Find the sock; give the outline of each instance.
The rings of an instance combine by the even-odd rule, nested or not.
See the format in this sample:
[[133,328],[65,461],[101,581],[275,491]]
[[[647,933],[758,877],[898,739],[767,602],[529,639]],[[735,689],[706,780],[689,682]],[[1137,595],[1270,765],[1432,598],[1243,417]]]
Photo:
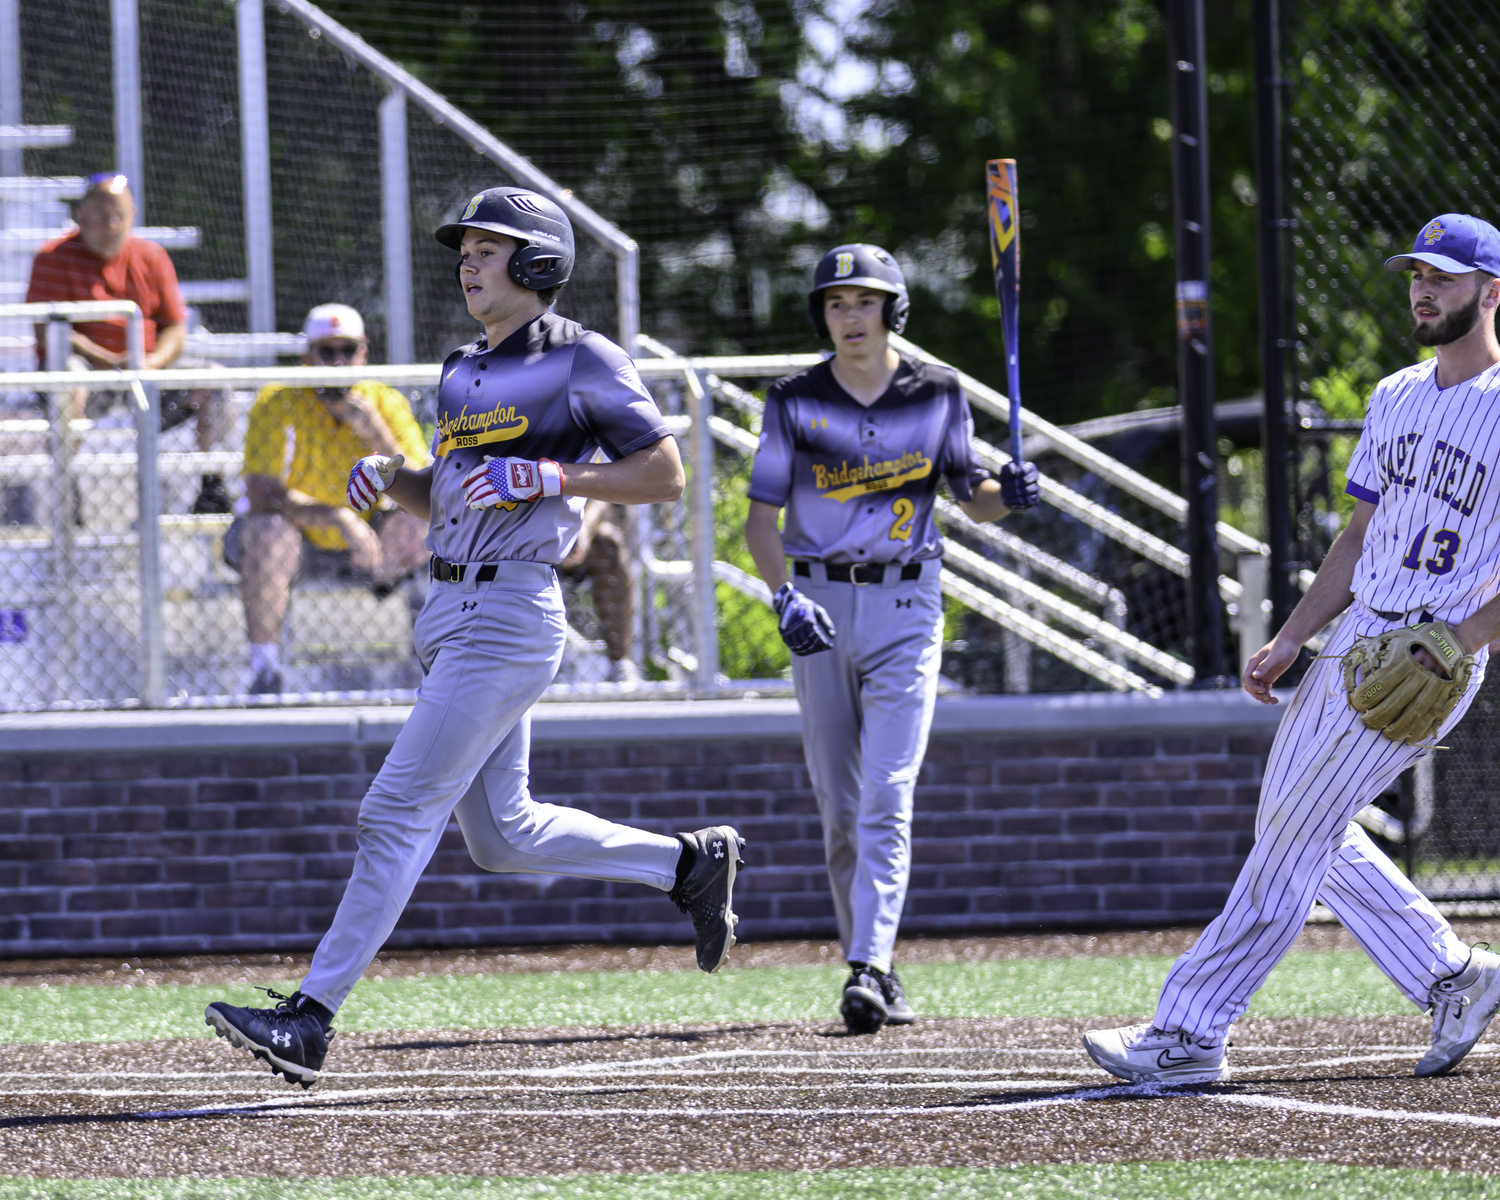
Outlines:
[[687,841],[683,839],[682,848],[676,867],[674,890],[682,887],[690,874],[696,857],[696,852]]
[[253,673],[258,675],[264,672],[276,673],[280,671],[279,658],[279,643],[251,643],[251,669]]
[[324,1005],[309,996],[298,992],[296,1007],[298,1012],[313,1015],[319,1020],[325,1030],[329,1028],[334,1016],[333,1012]]

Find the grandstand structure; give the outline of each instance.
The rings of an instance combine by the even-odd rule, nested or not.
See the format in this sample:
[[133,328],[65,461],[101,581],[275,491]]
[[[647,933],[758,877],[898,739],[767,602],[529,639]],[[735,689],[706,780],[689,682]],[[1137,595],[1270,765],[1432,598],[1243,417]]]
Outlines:
[[[375,377],[407,391],[420,418],[437,380],[439,350],[467,336],[426,239],[426,231],[476,189],[507,179],[546,193],[565,208],[587,243],[566,311],[611,334],[632,352],[684,445],[691,483],[683,502],[633,510],[630,538],[640,591],[635,645],[643,682],[611,684],[585,591],[569,592],[574,635],[554,697],[761,694],[790,687],[785,678],[728,679],[721,670],[722,639],[750,636],[725,621],[769,602],[767,590],[734,559],[725,496],[742,483],[761,417],[756,387],[817,360],[813,355],[684,358],[640,326],[636,244],[628,234],[308,0],[61,0],[113,63],[109,77],[75,84],[104,91],[69,98],[69,110],[91,116],[90,145],[143,187],[141,236],[158,241],[178,260],[185,297],[199,315],[189,352],[223,365],[214,369],[77,373],[66,371],[66,325],[80,313],[21,305],[32,254],[68,226],[68,202],[82,194],[82,174],[48,170],[77,152],[85,128],[27,119],[47,104],[46,88],[31,87],[30,0],[0,0],[0,497],[0,709],[400,701],[416,685],[410,618],[423,590],[415,580],[384,600],[352,580],[305,582],[294,591],[286,653],[289,692],[275,699],[244,696],[247,654],[236,577],[221,558],[229,518],[185,511],[199,474],[238,476],[244,420],[256,388],[272,381],[318,385]],[[1005,691],[1032,690],[1037,662],[1066,663],[1069,685],[1154,693],[1196,682],[1163,610],[1190,565],[1179,543],[1186,502],[1068,431],[1025,412],[1028,441],[1053,456],[1042,495],[1059,533],[1046,543],[999,527],[975,527],[942,502],[949,547],[943,587],[953,601],[1005,629]],[[337,130],[365,172],[378,163],[378,186],[362,178],[357,208],[325,215],[328,248],[309,242],[344,288],[338,296],[312,292],[282,231],[305,217],[287,204],[286,155],[304,138],[297,121]],[[217,62],[180,63],[169,69],[215,71],[229,135],[193,147],[156,145],[141,95],[154,63],[148,30],[168,27],[185,42],[195,23],[218,21]],[[289,366],[302,347],[293,329],[309,305],[330,298],[356,303],[372,321],[385,364],[357,369]],[[1220,587],[1246,648],[1266,641],[1265,544],[1220,522]],[[228,396],[235,421],[222,448],[196,451],[183,431],[155,432],[161,388],[211,387]],[[110,416],[65,427],[58,398],[75,388],[120,391],[126,399]],[[277,107],[279,70],[341,81],[315,90],[336,112]],[[176,194],[202,186],[217,181],[201,225],[167,223]],[[971,404],[1005,422],[1007,398],[964,375]],[[1003,449],[981,442],[981,459],[994,470],[1008,460]],[[48,60],[56,89],[66,46]],[[33,328],[48,330],[39,371]],[[762,617],[755,628],[774,639],[774,623]]]

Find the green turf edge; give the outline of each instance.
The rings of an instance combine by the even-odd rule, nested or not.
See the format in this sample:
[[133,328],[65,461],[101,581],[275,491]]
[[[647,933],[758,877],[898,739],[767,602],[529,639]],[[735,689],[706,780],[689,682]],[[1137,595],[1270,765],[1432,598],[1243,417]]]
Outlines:
[[587,1175],[517,1179],[461,1177],[266,1179],[48,1180],[0,1177],[0,1200],[272,1200],[285,1196],[304,1200],[694,1200],[846,1200],[869,1197],[885,1200],[1192,1200],[1286,1200],[1301,1196],[1324,1200],[1386,1200],[1393,1196],[1417,1196],[1425,1200],[1479,1200],[1496,1195],[1497,1177],[1437,1171],[1346,1166],[1295,1160],[1237,1160],[1226,1162],[1084,1164],[975,1169],[916,1168],[701,1174]]
[[[347,1031],[531,1028],[836,1021],[842,967],[730,969],[712,977],[690,970],[424,976],[363,981],[338,1014],[337,1027]],[[920,1015],[942,1017],[1148,1018],[1171,959],[1163,957],[1080,958],[910,965],[901,972]],[[248,986],[118,986],[81,984],[51,987],[11,986],[0,1004],[0,1043],[125,1041],[211,1036],[201,1014],[210,1001],[266,1005],[267,997]],[[1292,953],[1281,963],[1250,1009],[1252,1017],[1311,1017],[1416,1014],[1360,951]],[[287,993],[295,981],[266,981]]]

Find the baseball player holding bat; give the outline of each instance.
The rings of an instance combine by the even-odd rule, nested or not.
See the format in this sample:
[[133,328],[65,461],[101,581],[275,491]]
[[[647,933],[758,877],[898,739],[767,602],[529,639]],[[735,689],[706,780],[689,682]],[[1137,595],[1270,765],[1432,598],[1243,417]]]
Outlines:
[[562,655],[566,622],[555,566],[572,548],[588,498],[629,505],[674,500],[683,492],[683,471],[675,443],[629,357],[611,341],[549,311],[574,262],[573,231],[563,210],[538,193],[504,186],[475,195],[458,220],[437,230],[438,241],[459,252],[457,275],[470,313],[485,327],[482,338],[446,358],[441,375],[433,465],[418,471],[376,454],[360,459],[350,474],[348,502],[362,511],[382,492],[428,522],[433,584],[413,634],[425,675],[413,710],[365,797],[359,815],[358,852],[348,887],[299,991],[266,1010],[211,1003],[205,1019],[221,1034],[304,1088],[316,1080],[327,1050],[334,1014],[393,929],[450,818],[455,815],[474,861],[488,871],[541,873],[640,883],[666,891],[695,924],[698,966],[709,972],[722,966],[735,939],[731,900],[743,843],[735,829],[722,825],[667,837],[603,820],[576,809],[534,802],[528,790],[529,711],[553,679]]
[[1226,1077],[1225,1036],[1298,934],[1315,900],[1329,907],[1405,997],[1432,1014],[1431,1048],[1414,1067],[1416,1076],[1444,1075],[1464,1059],[1500,1006],[1500,955],[1461,943],[1440,913],[1351,818],[1456,725],[1480,687],[1490,642],[1500,635],[1500,435],[1500,347],[1494,324],[1500,293],[1500,230],[1472,216],[1448,213],[1424,225],[1410,252],[1387,260],[1388,269],[1408,272],[1413,339],[1437,354],[1378,383],[1347,475],[1356,510],[1286,625],[1248,662],[1243,685],[1256,700],[1275,704],[1271,689],[1310,638],[1342,613],[1337,628],[1297,690],[1269,753],[1252,850],[1222,913],[1170,970],[1150,1024],[1086,1034],[1085,1049],[1103,1069],[1128,1080],[1195,1084]]
[[774,598],[781,635],[793,653],[793,675],[802,715],[804,749],[824,829],[825,850],[841,944],[851,969],[840,1010],[851,1033],[915,1020],[891,961],[909,876],[912,799],[933,712],[943,621],[939,574],[943,547],[931,514],[939,480],[944,478],[971,520],[992,521],[1040,500],[1035,467],[1008,462],[998,483],[976,464],[971,451],[972,418],[955,372],[896,353],[887,338],[904,327],[910,301],[902,273],[891,256],[877,246],[857,244],[833,248],[817,265],[808,308],[818,335],[834,341],[834,358],[771,385],[751,480],[746,542]]

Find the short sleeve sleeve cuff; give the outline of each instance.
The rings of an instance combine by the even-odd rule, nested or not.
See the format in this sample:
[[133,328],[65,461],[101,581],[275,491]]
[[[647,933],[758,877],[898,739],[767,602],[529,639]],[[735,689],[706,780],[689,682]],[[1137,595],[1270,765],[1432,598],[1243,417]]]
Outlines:
[[1350,479],[1346,486],[1346,493],[1358,499],[1373,504],[1378,504],[1380,500],[1380,494]]

